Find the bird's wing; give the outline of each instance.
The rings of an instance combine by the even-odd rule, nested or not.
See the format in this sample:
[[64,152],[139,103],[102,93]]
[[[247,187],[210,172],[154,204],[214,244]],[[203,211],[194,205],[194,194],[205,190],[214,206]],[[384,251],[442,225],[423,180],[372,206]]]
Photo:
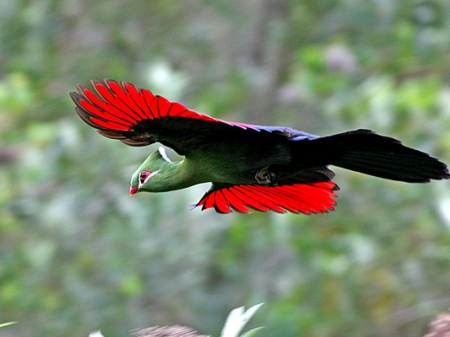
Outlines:
[[264,212],[269,211],[274,211],[280,213],[286,212],[310,214],[315,213],[323,213],[334,209],[337,185],[329,181],[304,184],[298,184],[274,186],[252,185],[239,185],[213,184],[211,188],[193,208],[202,206],[202,210],[210,208],[214,208],[218,213],[229,213],[233,210],[243,213],[250,213],[252,209]]
[[172,148],[180,154],[184,155],[190,149],[194,148],[212,136],[216,137],[219,135],[232,136],[233,132],[246,132],[250,129],[254,133],[275,133],[290,137],[290,131],[299,132],[288,128],[267,127],[231,122],[211,117],[192,110],[177,102],[171,102],[160,96],[154,95],[147,89],[138,89],[132,84],[105,79],[102,82],[91,81],[94,91],[83,85],[77,85],[78,93],[74,92],[70,94],[76,105],[76,112],[86,123],[97,129],[100,134],[108,138],[117,139],[130,146],[143,146],[159,142]]

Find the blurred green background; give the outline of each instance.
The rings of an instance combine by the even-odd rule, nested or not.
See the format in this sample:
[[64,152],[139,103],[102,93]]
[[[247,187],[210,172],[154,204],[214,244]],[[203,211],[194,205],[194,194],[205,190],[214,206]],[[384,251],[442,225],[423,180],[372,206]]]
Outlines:
[[16,325],[2,329],[1,336],[87,336],[90,331],[101,329],[106,337],[127,336],[131,329],[155,325],[185,324],[217,336],[229,311],[237,306],[267,302],[251,323],[266,326],[257,336],[422,336],[433,316],[450,307],[450,182],[412,185],[388,181],[338,169],[336,181],[340,186],[337,211],[324,215],[235,214],[220,215],[212,211],[188,210],[208,189],[208,184],[169,193],[128,195],[128,183],[132,173],[154,148],[133,148],[100,136],[78,118],[68,94],[77,84],[106,77],[134,83],[212,116],[259,124],[285,125],[320,135],[366,127],[402,140],[405,144],[428,152],[450,164],[450,5],[447,0],[424,1],[402,0],[237,0],[135,1],[113,0],[0,0],[0,322],[19,321]]

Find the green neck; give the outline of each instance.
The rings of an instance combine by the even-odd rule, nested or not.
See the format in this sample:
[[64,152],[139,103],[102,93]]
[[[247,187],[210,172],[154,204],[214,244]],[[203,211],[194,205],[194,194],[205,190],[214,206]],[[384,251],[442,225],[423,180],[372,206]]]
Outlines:
[[169,191],[186,188],[194,184],[192,180],[192,174],[186,170],[186,166],[184,164],[185,160],[171,163],[164,162],[163,165],[160,165],[159,172],[154,176],[149,179],[149,186],[143,186],[142,190],[150,192],[158,192]]

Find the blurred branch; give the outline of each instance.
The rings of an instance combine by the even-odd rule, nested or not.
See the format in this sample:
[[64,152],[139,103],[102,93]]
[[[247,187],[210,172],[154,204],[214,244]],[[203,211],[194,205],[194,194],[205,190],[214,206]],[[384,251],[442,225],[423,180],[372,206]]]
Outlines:
[[144,329],[139,330],[132,334],[136,337],[208,337],[208,335],[204,335],[200,334],[192,328],[186,326],[174,325],[176,326],[155,327],[151,327]]
[[450,314],[448,313],[445,313],[441,314],[430,323],[430,331],[423,337],[450,337]]

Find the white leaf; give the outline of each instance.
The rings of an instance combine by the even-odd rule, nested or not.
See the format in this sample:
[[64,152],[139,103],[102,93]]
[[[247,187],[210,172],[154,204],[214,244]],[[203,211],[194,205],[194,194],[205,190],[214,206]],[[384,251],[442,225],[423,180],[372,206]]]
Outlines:
[[104,337],[100,330],[93,332],[89,334],[89,337]]
[[235,309],[231,311],[226,321],[223,329],[221,333],[221,337],[238,337],[240,333],[247,323],[256,312],[264,303],[260,303],[250,308],[245,312],[244,307],[240,307]]

